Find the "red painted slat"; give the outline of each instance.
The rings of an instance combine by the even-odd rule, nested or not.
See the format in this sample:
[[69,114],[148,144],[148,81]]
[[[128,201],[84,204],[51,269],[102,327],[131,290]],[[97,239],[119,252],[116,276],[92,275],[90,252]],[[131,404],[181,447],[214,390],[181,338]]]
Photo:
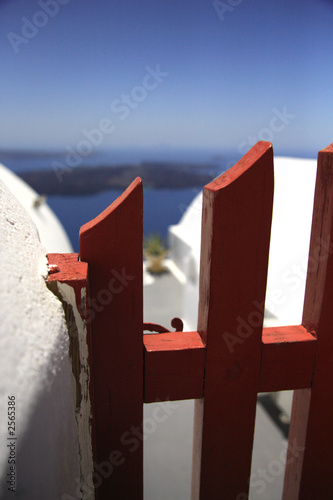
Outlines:
[[143,306],[142,253],[142,184],[140,179],[136,179],[126,191],[99,216],[82,227],[80,233],[80,254],[81,260],[88,263],[91,326],[92,332],[92,373],[94,393],[96,441],[95,467],[98,477],[96,484],[96,494],[98,499],[123,498],[143,498],[143,442],[133,434],[133,429],[142,429],[143,413],[143,363],[142,340]]
[[306,388],[311,386],[316,352],[317,339],[301,325],[295,326],[263,328],[262,351],[259,386],[259,392],[268,392]]
[[201,398],[203,394],[204,368],[205,356],[205,347],[198,332],[168,332],[168,333],[144,335],[145,357],[145,403],[157,401]]
[[332,395],[333,383],[333,264],[333,144],[318,153],[318,164],[307,279],[302,324],[317,335],[317,352],[312,386],[312,390],[297,391],[294,398],[291,421],[289,442],[298,448],[296,457],[291,451],[288,455],[289,462],[286,468],[284,494],[283,498],[287,500],[299,498],[304,499],[331,499],[333,494],[333,476],[332,472],[333,456],[333,400]]
[[230,170],[204,188],[203,201],[200,285],[200,297],[198,331],[207,344],[204,404],[198,401],[195,418],[194,453],[192,485],[192,498],[204,500],[232,498],[248,492],[260,367],[263,308],[265,294],[273,195],[273,151],[270,143],[259,142]]

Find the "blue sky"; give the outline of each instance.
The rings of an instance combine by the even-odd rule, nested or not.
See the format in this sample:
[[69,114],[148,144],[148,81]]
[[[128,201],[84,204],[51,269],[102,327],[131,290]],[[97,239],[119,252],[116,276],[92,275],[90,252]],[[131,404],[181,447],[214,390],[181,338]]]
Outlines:
[[0,148],[64,149],[69,145],[75,149],[85,140],[95,141],[94,149],[138,148],[203,149],[218,151],[233,150],[244,153],[251,143],[261,139],[272,140],[276,154],[315,156],[318,150],[333,142],[332,90],[333,86],[333,1],[325,0],[224,0],[156,0],[152,1],[72,0],[1,0],[0,5],[0,53],[2,72],[0,91],[1,118],[0,129]]

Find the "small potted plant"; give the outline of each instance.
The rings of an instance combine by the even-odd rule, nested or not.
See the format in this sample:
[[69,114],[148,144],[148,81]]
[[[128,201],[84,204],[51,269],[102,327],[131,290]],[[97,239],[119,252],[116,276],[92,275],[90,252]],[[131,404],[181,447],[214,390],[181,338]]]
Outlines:
[[164,260],[167,255],[167,248],[164,241],[159,233],[151,233],[148,237],[144,238],[144,255],[148,261],[148,271],[154,274],[161,274],[167,269],[163,266]]

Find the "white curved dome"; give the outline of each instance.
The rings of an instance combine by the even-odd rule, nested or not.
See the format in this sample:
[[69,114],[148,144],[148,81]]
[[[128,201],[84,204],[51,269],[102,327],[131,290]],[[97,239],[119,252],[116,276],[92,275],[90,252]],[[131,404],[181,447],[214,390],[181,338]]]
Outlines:
[[0,163],[0,178],[17,199],[30,216],[34,223],[38,231],[39,237],[42,244],[46,249],[48,253],[72,253],[73,249],[69,239],[62,225],[54,213],[47,204],[45,198],[40,196],[27,184],[10,170]]

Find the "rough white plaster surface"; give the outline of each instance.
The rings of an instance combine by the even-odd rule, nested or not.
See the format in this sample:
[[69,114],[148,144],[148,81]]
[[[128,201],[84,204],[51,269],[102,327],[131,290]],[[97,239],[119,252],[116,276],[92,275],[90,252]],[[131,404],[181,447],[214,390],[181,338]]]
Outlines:
[[[47,288],[43,277],[46,273],[45,249],[40,244],[35,226],[23,208],[4,184],[0,181],[0,347],[2,355],[0,366],[0,498],[41,499],[60,499],[64,493],[80,499],[77,493],[80,474],[76,423],[75,418],[75,388],[68,352],[68,338],[62,306],[58,299]],[[9,464],[7,405],[8,396],[15,396],[16,405],[15,454],[16,480],[15,486],[16,494],[8,491],[7,476]]]

